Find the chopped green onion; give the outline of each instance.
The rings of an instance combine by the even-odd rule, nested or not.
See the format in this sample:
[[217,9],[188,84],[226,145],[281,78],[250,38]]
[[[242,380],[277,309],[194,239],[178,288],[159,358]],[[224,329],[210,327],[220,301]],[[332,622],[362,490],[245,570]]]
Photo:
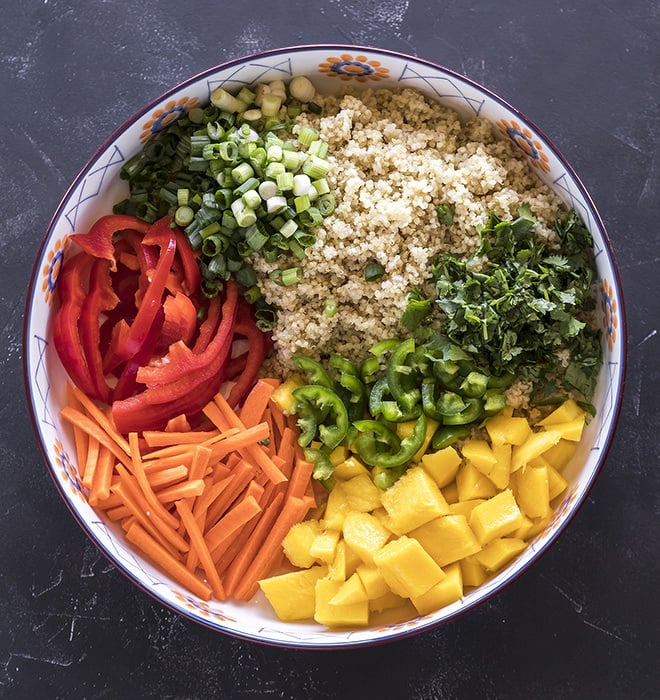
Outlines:
[[313,180],[321,178],[325,178],[329,171],[330,167],[327,161],[315,155],[310,155],[304,162],[301,169]]
[[175,223],[180,227],[184,228],[190,224],[193,220],[194,216],[194,212],[192,208],[184,205],[185,206],[179,206],[175,212],[174,219]]
[[309,197],[307,194],[304,194],[294,198],[294,206],[298,214],[309,209],[311,205]]
[[319,199],[316,205],[322,216],[325,217],[329,216],[335,209],[335,200],[333,194],[323,194]]
[[290,172],[284,172],[276,176],[276,183],[279,190],[283,192],[293,189],[294,179],[294,175]]
[[377,262],[371,262],[366,265],[364,275],[366,281],[373,281],[381,278],[385,274],[385,269],[383,265]]
[[319,131],[313,127],[307,125],[303,125],[300,129],[298,135],[298,141],[304,146],[309,146],[312,142],[317,140],[320,136]]
[[335,299],[330,298],[326,299],[324,313],[327,318],[331,318],[335,316],[337,309],[337,304]]

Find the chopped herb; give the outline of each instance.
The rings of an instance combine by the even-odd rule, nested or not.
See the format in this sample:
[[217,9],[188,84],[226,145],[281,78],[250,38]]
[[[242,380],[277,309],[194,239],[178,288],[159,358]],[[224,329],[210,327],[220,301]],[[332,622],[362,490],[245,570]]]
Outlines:
[[453,222],[455,207],[454,205],[445,205],[441,204],[436,206],[436,211],[438,218],[439,222],[447,226],[451,226]]

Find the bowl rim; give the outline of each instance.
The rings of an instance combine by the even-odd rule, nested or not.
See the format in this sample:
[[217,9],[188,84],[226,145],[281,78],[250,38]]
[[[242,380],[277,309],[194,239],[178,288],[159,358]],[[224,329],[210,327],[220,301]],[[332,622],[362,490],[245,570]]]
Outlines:
[[[38,248],[26,292],[22,339],[23,377],[29,414],[44,461],[52,480],[68,508],[86,535],[117,571],[156,602],[187,620],[234,638],[278,648],[301,650],[353,649],[389,643],[440,628],[486,602],[514,582],[544,555],[557,540],[584,504],[606,460],[615,435],[621,412],[626,381],[628,340],[626,315],[620,274],[610,239],[600,215],[587,189],[563,154],[539,127],[522,112],[500,96],[478,82],[439,63],[402,52],[364,44],[320,43],[284,46],[244,55],[209,67],[179,82],[166,90],[128,118],[105,138],[86,161],[64,193],[50,219]],[[359,640],[328,638],[327,642],[302,642],[294,640],[264,639],[249,632],[228,628],[219,623],[213,623],[170,604],[123,567],[99,541],[89,525],[77,512],[56,476],[47,452],[35,406],[30,373],[29,333],[33,302],[44,252],[52,234],[52,230],[71,194],[89,171],[98,157],[118,136],[174,93],[215,73],[257,59],[313,50],[374,53],[401,60],[406,60],[440,71],[469,85],[514,114],[523,122],[534,129],[560,162],[583,196],[602,238],[618,299],[621,337],[621,354],[618,381],[613,384],[617,398],[612,411],[611,427],[581,494],[542,546],[536,550],[530,560],[491,589],[445,618],[420,623],[410,628],[396,629],[385,635]]]

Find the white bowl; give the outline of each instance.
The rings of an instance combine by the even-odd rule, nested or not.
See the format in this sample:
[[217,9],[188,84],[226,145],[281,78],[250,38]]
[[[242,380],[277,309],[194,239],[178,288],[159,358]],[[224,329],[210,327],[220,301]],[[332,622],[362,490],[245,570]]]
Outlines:
[[[36,433],[52,477],[68,507],[91,539],[130,580],[163,604],[190,619],[236,637],[279,646],[314,648],[361,646],[396,639],[433,628],[475,607],[524,571],[555,540],[583,502],[605,460],[620,410],[625,371],[626,333],[620,282],[608,237],[594,205],[576,174],[548,138],[516,109],[485,88],[460,75],[425,60],[375,48],[323,45],[284,48],[234,60],[206,71],[179,84],[136,114],[105,141],[74,181],[55,212],[37,255],[27,296],[24,333],[24,366],[29,403]],[[564,473],[571,482],[548,528],[510,565],[500,573],[450,606],[401,624],[348,631],[330,631],[313,623],[281,623],[263,598],[258,596],[248,603],[201,601],[182,589],[133,550],[116,527],[105,520],[87,504],[77,472],[72,435],[58,414],[65,399],[66,376],[52,344],[53,297],[69,234],[89,227],[97,217],[111,212],[112,204],[123,198],[127,185],[118,176],[123,163],[138,151],[144,141],[178,118],[190,104],[207,102],[212,91],[220,85],[233,91],[260,81],[289,78],[301,74],[309,75],[320,92],[339,92],[347,81],[359,86],[411,86],[457,111],[463,119],[479,115],[488,118],[505,138],[510,138],[544,181],[557,192],[566,205],[575,209],[592,235],[598,276],[598,321],[602,330],[604,359],[595,394],[596,418],[588,425],[576,455]]]

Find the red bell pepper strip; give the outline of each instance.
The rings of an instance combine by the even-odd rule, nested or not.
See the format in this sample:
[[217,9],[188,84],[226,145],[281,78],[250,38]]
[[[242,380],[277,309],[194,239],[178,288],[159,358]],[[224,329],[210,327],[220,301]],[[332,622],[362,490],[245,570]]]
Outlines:
[[137,231],[146,234],[151,225],[133,216],[114,214],[101,217],[95,222],[87,233],[81,234],[71,234],[70,239],[74,241],[91,256],[108,260],[110,262],[112,271],[116,270],[115,250],[113,244],[113,237],[116,232],[128,229]]
[[61,304],[54,317],[53,324],[53,341],[59,357],[65,369],[77,387],[90,396],[95,396],[95,387],[82,349],[78,324],[81,310],[87,293],[85,285],[85,278],[91,259],[83,252],[67,260],[62,267],[58,282],[58,292]]
[[185,286],[184,290],[186,294],[191,295],[197,292],[201,283],[201,275],[196,255],[192,249],[186,235],[178,228],[174,230],[177,246],[177,255],[181,262],[183,269]]
[[80,339],[90,375],[95,388],[93,397],[107,403],[110,398],[110,391],[104,376],[102,359],[100,347],[100,318],[102,313],[112,310],[118,305],[119,299],[113,290],[110,275],[110,262],[104,258],[97,258],[93,262],[89,278],[88,293],[81,306],[79,323]]
[[[194,335],[197,325],[197,310],[192,300],[184,292],[178,292],[174,295],[168,295],[163,304],[164,320],[160,334],[157,342],[156,349],[166,351],[171,344],[180,341],[189,346]],[[144,364],[150,359],[146,357]]]
[[[123,400],[114,402],[112,406],[112,415],[118,430],[138,431],[150,428],[156,425],[161,426],[170,418],[183,413],[190,414],[199,412],[219,389],[223,379],[225,365],[230,353],[233,330],[237,307],[238,293],[236,284],[231,280],[226,286],[227,293],[222,310],[222,318],[215,336],[202,354],[195,355],[185,345],[181,344],[188,352],[189,356],[183,366],[173,367],[175,379],[167,383],[150,386],[141,393]],[[163,365],[169,370],[172,365]],[[140,381],[140,370],[138,370],[138,381]]]
[[170,217],[165,217],[152,224],[142,243],[148,245],[154,243],[160,247],[161,253],[136,315],[127,332],[123,330],[116,338],[104,360],[104,371],[109,372],[133,356],[145,341],[158,310],[161,306],[165,286],[176,249],[176,240],[172,230],[169,226]]
[[214,297],[209,303],[206,316],[199,329],[198,336],[192,349],[195,354],[203,352],[212,338],[217,326],[220,317],[221,307],[221,302],[219,297]]
[[266,336],[256,325],[254,318],[251,313],[242,315],[235,325],[235,333],[244,336],[248,342],[248,353],[245,366],[240,376],[231,389],[227,399],[228,404],[233,408],[237,407],[242,401],[254,383],[265,356],[267,348]]

